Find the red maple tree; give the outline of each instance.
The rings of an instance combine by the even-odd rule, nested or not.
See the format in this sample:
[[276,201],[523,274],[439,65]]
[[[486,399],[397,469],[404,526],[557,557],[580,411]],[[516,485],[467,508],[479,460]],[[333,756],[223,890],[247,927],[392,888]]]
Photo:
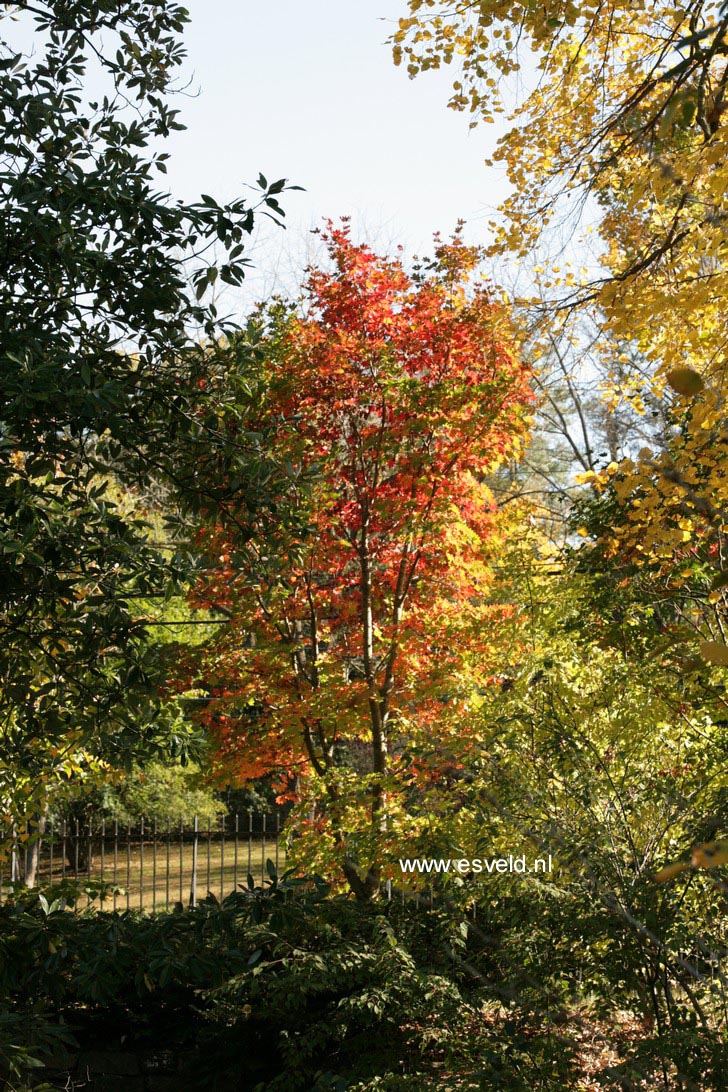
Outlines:
[[507,317],[485,282],[469,287],[479,256],[458,239],[437,246],[434,260],[410,276],[399,261],[379,257],[367,246],[353,244],[346,224],[325,234],[332,267],[309,272],[306,311],[279,316],[265,346],[265,392],[257,416],[279,460],[291,469],[291,500],[305,516],[308,532],[241,544],[227,528],[212,531],[207,544],[216,563],[195,592],[195,604],[226,608],[232,622],[204,652],[206,676],[215,680],[212,700],[204,715],[215,740],[219,765],[229,779],[244,781],[274,770],[287,776],[299,801],[319,800],[313,823],[330,833],[336,859],[357,896],[372,896],[381,882],[382,848],[419,776],[409,746],[415,738],[443,739],[457,730],[472,684],[467,665],[483,653],[485,620],[498,614],[487,602],[488,546],[494,534],[495,504],[483,479],[520,450],[533,400],[527,367],[517,359],[509,341]]

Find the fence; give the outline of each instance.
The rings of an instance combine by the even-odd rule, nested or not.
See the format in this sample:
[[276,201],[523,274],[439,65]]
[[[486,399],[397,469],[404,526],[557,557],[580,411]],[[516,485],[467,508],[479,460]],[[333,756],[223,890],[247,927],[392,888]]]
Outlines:
[[93,904],[105,909],[140,909],[153,912],[172,908],[175,904],[194,905],[209,892],[219,899],[247,884],[249,874],[258,885],[269,879],[267,860],[280,872],[286,859],[281,834],[283,816],[280,810],[262,813],[250,811],[223,818],[218,822],[161,823],[141,820],[134,825],[96,818],[49,823],[40,837],[26,829],[16,833],[0,858],[0,903],[21,885],[61,894],[67,891],[81,892],[75,903],[79,909]]

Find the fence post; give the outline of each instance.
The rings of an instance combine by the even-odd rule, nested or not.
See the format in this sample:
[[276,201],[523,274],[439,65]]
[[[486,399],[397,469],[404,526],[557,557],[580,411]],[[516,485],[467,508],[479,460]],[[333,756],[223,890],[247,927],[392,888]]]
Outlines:
[[206,897],[211,894],[211,887],[212,883],[211,878],[211,820],[208,816],[207,831],[207,859],[206,882]]
[[235,817],[234,853],[234,891],[237,892],[238,884],[238,849],[239,827],[239,816],[236,812]]
[[198,818],[196,814],[194,818],[193,833],[192,860],[192,870],[190,896],[189,903],[191,907],[195,907],[197,902],[197,894],[196,890],[197,882],[197,867],[198,845]]
[[143,903],[144,885],[144,836],[145,832],[144,825],[144,819],[140,818],[140,880],[139,878],[140,893],[139,900],[140,898],[140,910],[144,909]]
[[165,887],[165,910],[168,911],[170,904],[170,868],[171,846],[171,819],[167,818],[166,845],[166,864]]
[[153,821],[153,837],[152,860],[152,913],[156,913],[156,895],[157,873],[157,846],[158,826],[156,817]]
[[252,809],[248,809],[248,816],[249,820],[248,827],[248,878],[252,877],[252,844],[253,822],[253,813]]
[[87,895],[86,908],[90,906],[92,899],[91,893],[93,844],[92,839],[92,817],[89,815],[87,834],[88,838],[87,853]]
[[183,858],[184,838],[184,819],[180,817],[180,834],[179,857],[180,864],[179,881],[179,902],[182,907],[183,904],[183,882],[184,862]]
[[17,830],[14,822],[11,831],[11,849],[10,872],[10,882],[11,886],[17,882],[19,869],[17,838]]
[[100,879],[102,886],[101,891],[100,902],[103,908],[103,902],[106,898],[105,885],[105,817],[102,817],[101,822],[100,849]]
[[131,872],[131,820],[127,824],[127,835],[126,856],[127,860],[126,873],[126,909],[130,910],[130,894]]
[[67,840],[67,826],[65,818],[62,821],[62,833],[61,856],[61,882],[65,884],[66,876]]
[[222,902],[225,896],[224,888],[225,888],[224,864],[225,844],[225,837],[226,833],[225,828],[225,818],[223,814],[221,818],[221,830],[220,853],[220,902]]
[[113,910],[115,913],[117,908],[118,866],[118,819],[114,819],[114,838],[113,861]]
[[54,851],[55,829],[52,817],[49,823],[49,887],[53,888],[54,880]]

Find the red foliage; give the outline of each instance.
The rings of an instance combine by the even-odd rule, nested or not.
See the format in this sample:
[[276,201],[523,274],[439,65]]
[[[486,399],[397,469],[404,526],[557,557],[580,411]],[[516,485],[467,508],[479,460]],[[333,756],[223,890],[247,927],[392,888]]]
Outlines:
[[195,593],[198,605],[223,604],[234,613],[232,623],[207,654],[206,670],[220,685],[208,716],[224,771],[239,781],[272,769],[326,776],[337,767],[337,746],[359,740],[367,755],[363,768],[379,775],[392,768],[391,750],[410,731],[455,731],[458,702],[465,700],[458,680],[466,661],[485,646],[483,603],[489,579],[486,549],[493,532],[494,503],[482,480],[519,449],[532,401],[528,370],[516,357],[509,342],[506,317],[486,284],[466,288],[478,255],[458,241],[439,246],[434,263],[414,279],[396,262],[353,243],[345,226],[325,235],[333,268],[309,273],[307,314],[290,318],[271,335],[266,366],[269,394],[260,409],[260,426],[273,433],[275,453],[291,470],[291,499],[307,517],[310,534],[244,546],[219,530],[211,535],[210,554],[218,565]]

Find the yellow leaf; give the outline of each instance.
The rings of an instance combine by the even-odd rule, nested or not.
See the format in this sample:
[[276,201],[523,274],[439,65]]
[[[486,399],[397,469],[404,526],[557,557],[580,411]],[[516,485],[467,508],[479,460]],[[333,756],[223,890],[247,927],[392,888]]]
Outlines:
[[653,877],[654,881],[658,883],[663,883],[689,868],[690,862],[675,862],[659,870]]
[[655,882],[662,883],[691,868],[714,868],[728,864],[728,840],[720,840],[702,844],[694,847],[689,861],[678,861],[666,866],[658,871],[653,878]]
[[673,369],[667,373],[667,379],[670,386],[679,394],[686,397],[690,397],[699,393],[704,387],[704,383],[700,375],[692,369],[681,367]]

